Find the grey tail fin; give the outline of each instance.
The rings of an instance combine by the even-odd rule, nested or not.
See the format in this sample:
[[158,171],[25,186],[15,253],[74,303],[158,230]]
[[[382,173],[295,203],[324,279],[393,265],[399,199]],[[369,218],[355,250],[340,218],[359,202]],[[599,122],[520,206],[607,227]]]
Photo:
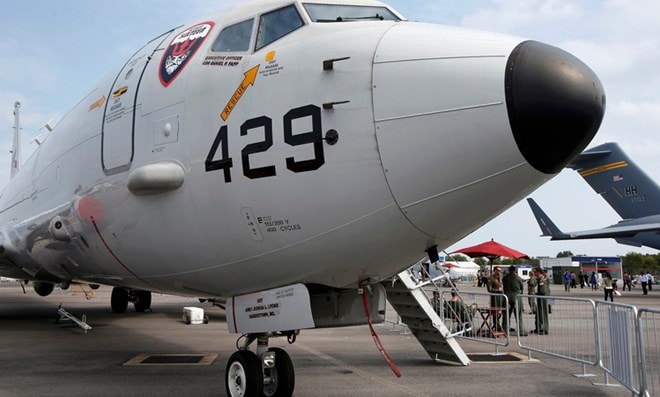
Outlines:
[[542,232],[542,236],[549,236],[555,239],[564,239],[569,238],[567,234],[562,232],[537,204],[533,199],[529,198],[527,200],[540,228]]
[[652,179],[631,160],[616,143],[605,143],[584,152],[578,156],[568,167],[577,171],[593,189],[597,193],[603,197],[622,219],[631,219],[653,215],[660,213],[660,189],[657,183]]

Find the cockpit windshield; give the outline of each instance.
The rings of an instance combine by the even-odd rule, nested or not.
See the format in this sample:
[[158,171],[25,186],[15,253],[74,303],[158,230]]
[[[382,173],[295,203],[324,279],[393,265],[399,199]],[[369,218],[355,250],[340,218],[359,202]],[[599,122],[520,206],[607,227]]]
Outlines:
[[291,5],[262,15],[260,19],[257,35],[256,46],[257,50],[265,46],[303,26],[304,23],[295,6]]
[[338,5],[332,4],[303,3],[305,8],[310,17],[313,22],[338,22],[361,21],[370,21],[368,20],[379,21],[385,20],[392,21],[400,21],[400,18],[398,17],[385,7],[375,6]]

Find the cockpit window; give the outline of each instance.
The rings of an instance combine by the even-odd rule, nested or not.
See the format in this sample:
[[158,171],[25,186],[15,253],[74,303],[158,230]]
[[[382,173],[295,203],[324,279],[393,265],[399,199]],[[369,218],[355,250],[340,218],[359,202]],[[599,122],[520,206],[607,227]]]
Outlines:
[[343,5],[324,4],[304,3],[305,8],[310,17],[313,22],[337,22],[378,20],[399,21],[401,19],[385,7],[375,6],[365,6]]
[[250,19],[236,24],[225,27],[221,32],[212,47],[212,51],[217,52],[241,52],[248,51],[253,27],[254,20]]
[[304,23],[295,6],[292,5],[264,14],[260,18],[256,46],[257,50],[271,43],[284,36],[301,27]]

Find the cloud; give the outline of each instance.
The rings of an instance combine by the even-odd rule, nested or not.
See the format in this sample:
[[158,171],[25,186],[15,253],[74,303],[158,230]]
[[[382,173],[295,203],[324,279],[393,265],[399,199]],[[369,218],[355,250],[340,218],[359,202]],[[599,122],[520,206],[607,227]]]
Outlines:
[[564,32],[570,28],[574,29],[578,26],[575,22],[583,18],[585,11],[581,4],[572,1],[558,0],[537,0],[533,1],[523,0],[494,0],[489,4],[462,18],[461,22],[463,26],[519,35],[522,34],[533,33],[535,37],[545,41],[556,32]]
[[660,102],[646,102],[642,101],[632,102],[623,100],[608,104],[607,115],[607,124],[599,134],[597,142],[612,141],[618,141],[625,151],[636,158],[642,163],[648,164],[648,172],[655,175],[660,169],[657,158],[660,151],[660,142],[657,137],[660,124]]
[[[541,41],[565,49],[585,62],[597,73],[603,84],[607,95],[607,111],[601,128],[590,147],[609,141],[618,142],[630,157],[653,178],[660,178],[660,142],[657,138],[660,124],[660,75],[657,71],[660,60],[660,2],[647,0],[633,2],[622,0],[583,0],[578,2],[565,0],[485,0],[465,2],[448,0],[447,2],[422,2],[434,4],[430,13],[427,6],[421,15],[438,23],[454,23],[465,27],[508,34]],[[619,220],[616,214],[572,170],[564,170],[560,175],[533,194],[569,231],[601,227]],[[510,224],[515,224],[520,233],[512,238],[513,244],[518,240],[524,250],[526,245],[533,254],[553,254],[567,248],[577,253],[606,254],[654,250],[618,245],[611,239],[574,243],[550,243],[544,239],[528,237],[538,235],[538,228],[525,203],[520,203],[460,244],[467,245],[495,236],[512,236]]]
[[657,137],[657,131],[660,124],[660,75],[657,71],[660,60],[660,25],[657,20],[660,13],[660,2],[645,0],[633,3],[621,0],[598,1],[538,0],[533,1],[519,0],[492,0],[469,12],[461,20],[461,24],[468,27],[503,32],[547,42],[567,50],[588,64],[598,75],[604,86],[608,100],[606,116],[600,131],[591,146],[608,141],[616,141],[643,163],[649,166],[651,173],[660,169],[658,155],[660,148]]

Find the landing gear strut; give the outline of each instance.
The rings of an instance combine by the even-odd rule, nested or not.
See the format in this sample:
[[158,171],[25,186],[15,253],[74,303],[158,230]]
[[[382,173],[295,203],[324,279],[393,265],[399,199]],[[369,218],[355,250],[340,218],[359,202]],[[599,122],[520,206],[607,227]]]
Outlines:
[[[299,330],[280,333],[266,334],[250,334],[245,336],[245,341],[242,347],[229,358],[225,374],[225,379],[227,395],[233,397],[292,397],[295,385],[295,375],[292,362],[286,351],[280,348],[268,348],[268,340],[272,337],[287,336],[289,343],[294,343]],[[248,350],[249,345],[257,339],[257,353]]]
[[151,303],[151,291],[136,290],[120,287],[114,287],[111,296],[111,308],[114,313],[122,313],[126,312],[129,302],[133,302],[136,312],[141,312],[150,311]]

